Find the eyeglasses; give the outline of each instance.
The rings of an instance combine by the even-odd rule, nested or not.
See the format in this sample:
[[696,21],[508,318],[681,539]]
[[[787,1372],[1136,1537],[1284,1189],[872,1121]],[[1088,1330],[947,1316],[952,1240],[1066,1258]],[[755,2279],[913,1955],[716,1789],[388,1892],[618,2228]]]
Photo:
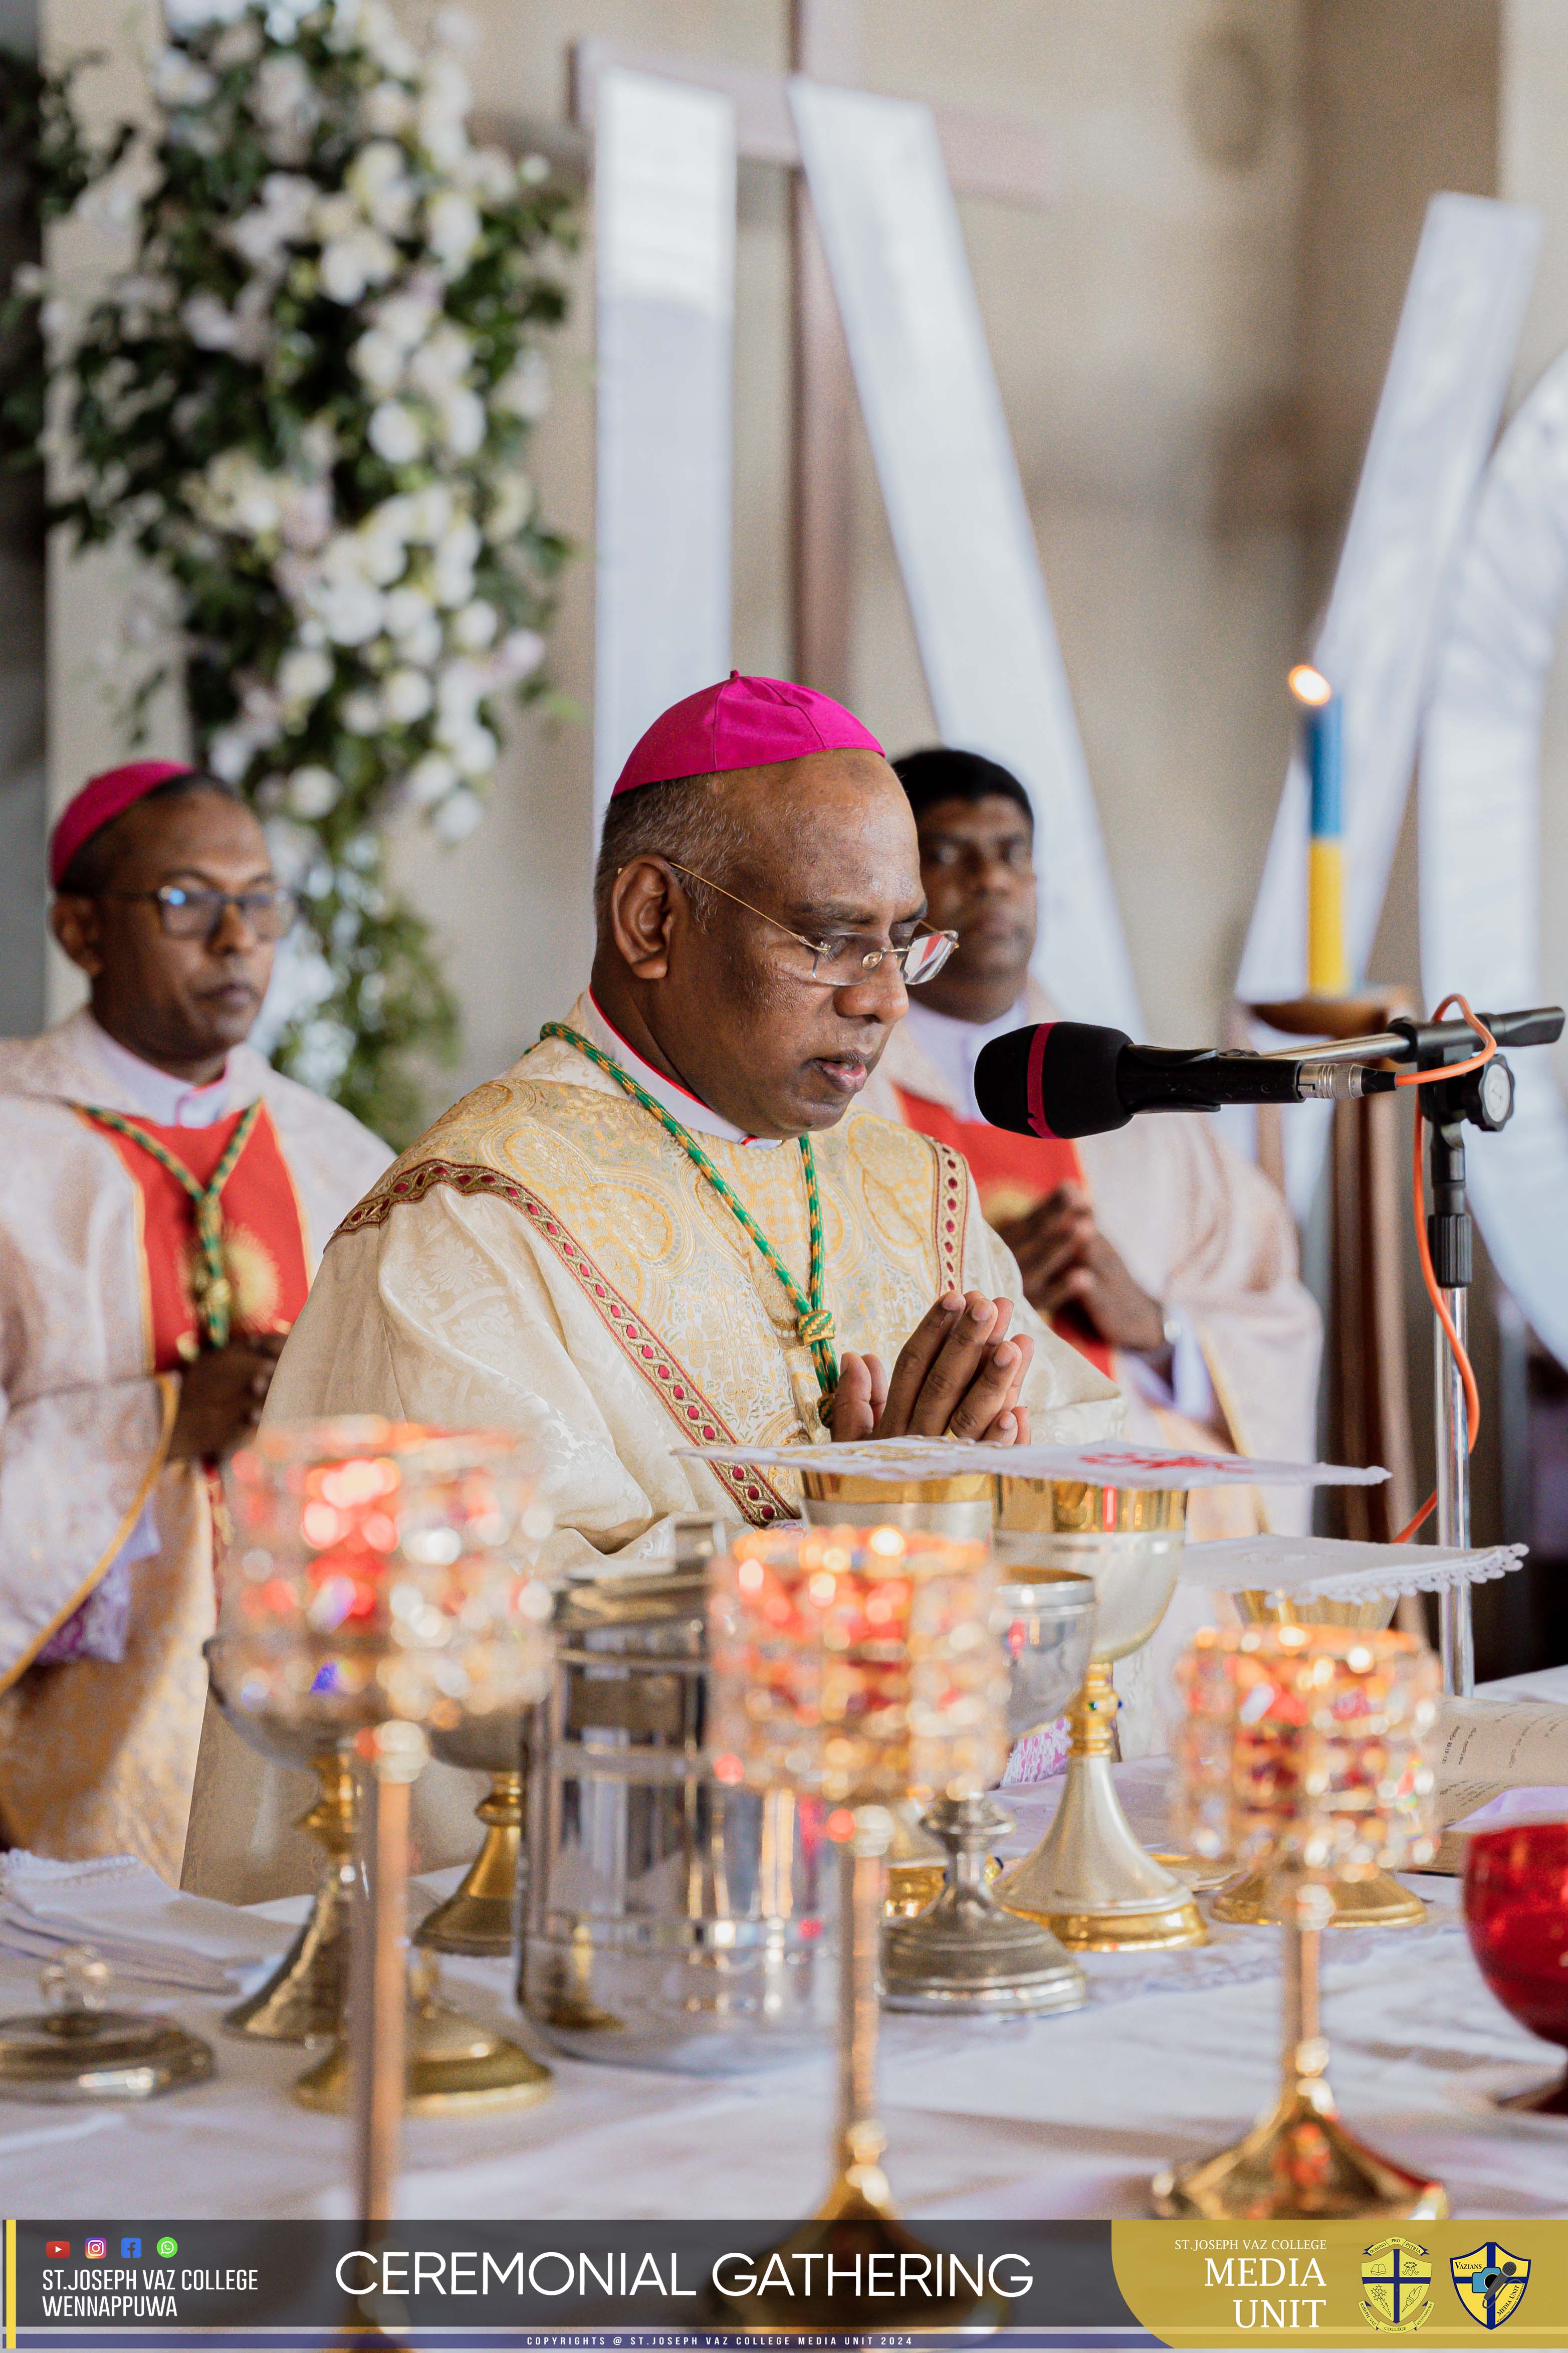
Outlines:
[[932,977],[946,962],[959,941],[956,932],[924,930],[902,945],[885,944],[871,935],[849,934],[815,942],[703,876],[668,858],[666,862],[679,871],[753,913],[806,949],[814,959],[809,979],[826,987],[843,987],[868,980],[889,958],[899,966],[905,987],[919,987]]
[[288,933],[298,913],[294,893],[278,884],[236,893],[167,884],[149,892],[109,892],[101,895],[127,901],[150,901],[157,906],[162,931],[170,937],[210,940],[220,928],[229,909],[234,908],[259,942],[275,943]]

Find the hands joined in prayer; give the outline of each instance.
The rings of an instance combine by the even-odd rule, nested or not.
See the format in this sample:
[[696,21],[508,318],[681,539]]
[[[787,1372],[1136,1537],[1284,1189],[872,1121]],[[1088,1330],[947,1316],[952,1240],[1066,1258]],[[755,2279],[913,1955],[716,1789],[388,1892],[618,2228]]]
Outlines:
[[832,1437],[837,1441],[909,1435],[942,1435],[1006,1445],[1029,1442],[1029,1414],[1017,1401],[1034,1352],[1031,1337],[1006,1338],[1013,1305],[1011,1300],[953,1291],[938,1301],[900,1351],[890,1378],[878,1356],[847,1352],[841,1356],[838,1386],[832,1411]]
[[246,1335],[223,1347],[202,1354],[182,1371],[180,1398],[169,1446],[170,1461],[218,1460],[247,1440],[258,1423],[287,1334]]
[[997,1231],[1018,1262],[1026,1298],[1042,1314],[1054,1315],[1069,1304],[1077,1304],[1100,1339],[1131,1352],[1157,1356],[1165,1347],[1164,1319],[1159,1304],[1142,1291],[1096,1224],[1089,1196],[1083,1186],[1068,1181],[1058,1187],[1028,1214],[998,1226]]

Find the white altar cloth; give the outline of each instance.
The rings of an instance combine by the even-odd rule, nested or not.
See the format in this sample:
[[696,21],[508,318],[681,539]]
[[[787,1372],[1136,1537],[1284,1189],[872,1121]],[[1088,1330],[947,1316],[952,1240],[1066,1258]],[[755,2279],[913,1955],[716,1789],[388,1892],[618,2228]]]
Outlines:
[[[1146,2183],[1159,2166],[1233,2138],[1273,2093],[1280,2024],[1277,1931],[1219,1928],[1210,1948],[1161,1957],[1090,1957],[1091,2002],[1080,2012],[1022,2022],[885,2018],[880,2081],[889,2175],[904,2212],[932,2217],[1134,2217],[1147,2213]],[[791,2218],[812,2208],[826,2182],[832,2063],[821,2058],[742,2078],[702,2079],[578,2062],[547,2051],[511,2009],[509,1965],[447,1959],[442,1974],[455,1996],[538,2048],[556,2073],[553,2097],[510,2116],[408,2123],[400,2208],[409,2218]],[[1428,1877],[1417,1883],[1433,1913],[1425,1929],[1330,1936],[1324,1999],[1335,2088],[1347,2120],[1384,2152],[1447,2182],[1456,2215],[1502,2219],[1568,2213],[1568,2123],[1490,2113],[1480,2095],[1488,2086],[1546,2079],[1562,2061],[1515,2026],[1485,1989],[1458,1917],[1458,1883]],[[347,2123],[304,2113],[287,2097],[301,2052],[226,2038],[217,2029],[224,1999],[126,1993],[136,2005],[166,2008],[215,2043],[216,2079],[142,2107],[67,2111],[0,2101],[0,2197],[5,2211],[58,2220],[153,2213],[163,2220],[349,2215]],[[172,1894],[148,1875],[142,1910],[123,1883],[85,1865],[57,1898],[79,1917],[103,1902],[105,1927],[184,1941],[254,1983],[264,1955],[282,1949],[303,1906],[288,1902],[243,1912]],[[0,1953],[0,2011],[37,2007],[28,1964]],[[1141,1828],[1157,1778],[1147,1764],[1119,1768]],[[1037,1835],[1044,1800],[1009,1789],[1022,1834]],[[1508,1687],[1568,1699],[1568,1669]]]

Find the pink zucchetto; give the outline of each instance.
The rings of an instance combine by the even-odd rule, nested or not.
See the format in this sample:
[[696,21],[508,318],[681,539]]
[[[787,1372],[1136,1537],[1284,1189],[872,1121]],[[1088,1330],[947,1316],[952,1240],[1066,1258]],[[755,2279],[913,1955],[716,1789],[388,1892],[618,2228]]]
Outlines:
[[648,728],[631,753],[614,788],[612,797],[653,784],[784,763],[829,750],[865,749],[882,755],[882,745],[847,710],[826,696],[795,683],[732,672],[726,681],[704,689],[670,707]]
[[174,778],[197,773],[188,762],[142,761],[124,765],[90,778],[66,806],[48,838],[48,871],[51,886],[58,890],[78,850],[96,832],[159,786]]

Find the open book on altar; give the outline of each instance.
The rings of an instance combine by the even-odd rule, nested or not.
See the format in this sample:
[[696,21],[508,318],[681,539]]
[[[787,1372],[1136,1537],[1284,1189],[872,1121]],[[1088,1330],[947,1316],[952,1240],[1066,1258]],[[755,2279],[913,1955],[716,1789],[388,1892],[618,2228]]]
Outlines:
[[1444,1834],[1430,1870],[1458,1876],[1465,1868],[1466,1830],[1500,1826],[1509,1819],[1568,1819],[1568,1704],[1522,1695],[1442,1699],[1439,1704],[1436,1767],[1437,1810]]

